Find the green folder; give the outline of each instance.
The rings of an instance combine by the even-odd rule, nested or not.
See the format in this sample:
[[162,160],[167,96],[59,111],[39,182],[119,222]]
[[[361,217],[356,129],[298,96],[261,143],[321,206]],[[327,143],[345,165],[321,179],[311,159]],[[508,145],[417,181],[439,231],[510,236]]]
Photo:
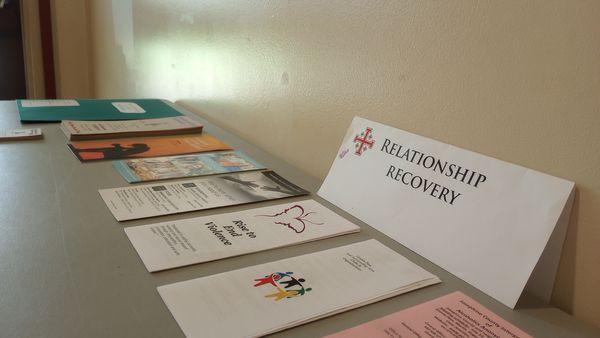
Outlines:
[[21,122],[55,122],[65,120],[125,120],[144,119],[163,118],[184,115],[163,101],[158,99],[77,99],[73,100],[17,100],[17,104]]

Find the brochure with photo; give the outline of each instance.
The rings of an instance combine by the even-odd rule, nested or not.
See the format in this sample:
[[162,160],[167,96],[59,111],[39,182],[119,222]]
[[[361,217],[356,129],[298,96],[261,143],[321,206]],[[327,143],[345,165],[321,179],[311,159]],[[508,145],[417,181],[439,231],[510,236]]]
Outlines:
[[82,162],[105,160],[114,160],[132,158],[139,158],[196,153],[209,151],[224,150],[231,150],[232,148],[218,139],[208,134],[200,134],[196,135],[187,135],[116,139],[104,140],[78,141],[68,143],[69,147],[75,156]]
[[186,336],[191,337],[257,337],[280,331],[431,285],[439,283],[439,278],[416,265],[374,239],[336,248],[191,280],[158,287],[158,292]]
[[234,205],[305,195],[309,192],[295,185],[272,171],[238,173],[173,182],[164,182],[126,187],[99,190],[100,195],[115,218],[120,221],[187,212]]
[[127,182],[134,183],[167,179],[191,177],[225,173],[266,169],[263,165],[257,162],[241,151],[224,151],[218,152],[192,154],[186,155],[124,160],[112,162],[115,168]]

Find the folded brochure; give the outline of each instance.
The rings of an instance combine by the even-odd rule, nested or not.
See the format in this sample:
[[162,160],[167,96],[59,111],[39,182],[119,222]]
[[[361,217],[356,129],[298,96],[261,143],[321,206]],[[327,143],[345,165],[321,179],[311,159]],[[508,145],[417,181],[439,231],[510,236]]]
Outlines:
[[276,332],[382,300],[440,282],[439,278],[416,265],[376,240],[369,240],[363,242],[232,271],[158,287],[158,292],[182,330],[189,337],[256,337]]
[[115,168],[127,182],[134,183],[167,179],[201,176],[224,173],[265,169],[263,165],[257,162],[241,151],[221,151],[215,152],[150,158],[144,159],[131,159],[112,162]]
[[314,200],[306,200],[216,215],[125,228],[125,232],[147,268],[151,272],[204,262],[317,240],[360,231],[359,227],[343,218]]
[[165,182],[99,190],[100,195],[115,218],[120,221],[180,213],[241,204],[305,195],[309,192],[295,185],[272,171],[254,171],[216,176],[173,182]]

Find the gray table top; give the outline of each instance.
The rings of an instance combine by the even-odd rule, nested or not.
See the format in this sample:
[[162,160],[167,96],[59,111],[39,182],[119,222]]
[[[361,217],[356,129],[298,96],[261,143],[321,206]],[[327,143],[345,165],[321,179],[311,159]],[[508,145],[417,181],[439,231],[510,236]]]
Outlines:
[[[333,333],[449,293],[460,290],[528,333],[540,337],[555,337],[600,336],[599,329],[581,322],[561,311],[528,297],[516,311],[510,309],[315,195],[310,196],[362,227],[360,233],[156,273],[148,273],[123,231],[124,227],[206,215],[280,203],[275,201],[118,223],[113,217],[99,196],[97,189],[128,185],[113,168],[110,161],[81,164],[66,147],[66,139],[58,123],[48,124],[29,124],[24,127],[42,127],[44,140],[0,143],[0,180],[4,189],[0,195],[0,269],[2,276],[0,287],[0,329],[2,337],[178,337],[184,335],[156,291],[157,286],[213,274],[326,249],[368,239],[375,238],[442,279],[442,283],[275,334],[282,337],[313,337]],[[240,149],[293,182],[313,192],[319,188],[320,181],[199,117],[205,125],[205,131]],[[2,101],[0,105],[0,130],[21,127],[14,101]],[[222,325],[230,325],[225,317]]]

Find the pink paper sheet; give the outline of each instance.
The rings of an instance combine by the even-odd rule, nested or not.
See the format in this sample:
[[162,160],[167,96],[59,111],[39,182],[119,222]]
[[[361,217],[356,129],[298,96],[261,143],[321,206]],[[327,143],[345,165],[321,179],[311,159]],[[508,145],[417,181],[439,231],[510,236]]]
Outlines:
[[461,337],[485,338],[490,337],[531,338],[531,336],[506,321],[469,297],[460,292],[450,294],[412,307],[395,313],[331,335],[326,338],[344,338],[367,337],[371,338],[440,337]]

